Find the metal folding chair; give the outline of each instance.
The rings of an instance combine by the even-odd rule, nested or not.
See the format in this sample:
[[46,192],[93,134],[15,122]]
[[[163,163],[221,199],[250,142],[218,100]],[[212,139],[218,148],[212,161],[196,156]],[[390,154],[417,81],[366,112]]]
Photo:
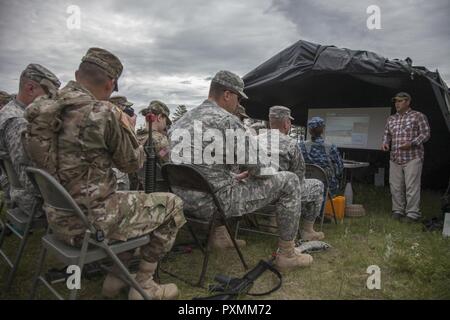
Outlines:
[[[275,205],[269,205],[255,212],[245,215],[241,220],[237,221],[235,233],[235,238],[238,238],[239,232],[242,231],[253,233],[266,235],[270,236],[279,237],[278,232],[264,231],[264,229],[269,230],[278,230],[278,225],[268,224],[267,220],[271,220],[275,218],[275,214],[273,213],[275,210]],[[243,227],[241,224],[242,220],[245,222],[246,226]]]
[[337,224],[336,212],[334,206],[329,189],[329,181],[326,173],[321,167],[314,164],[306,164],[305,178],[310,179],[317,179],[321,181],[324,185],[324,201],[322,205],[321,212],[321,222],[320,231],[323,227],[324,217],[325,201],[329,198],[331,205],[335,224]]
[[[46,205],[71,214],[75,214],[82,221],[86,228],[82,243],[81,248],[72,247],[68,245],[49,232],[42,239],[42,248],[39,256],[37,272],[34,278],[30,299],[33,299],[37,290],[38,284],[42,282],[57,298],[62,300],[63,298],[42,274],[42,270],[45,262],[48,251],[54,254],[58,260],[68,265],[76,265],[82,274],[83,266],[89,263],[100,261],[106,258],[110,258],[120,269],[122,275],[116,275],[133,287],[146,299],[151,299],[131,275],[128,270],[117,256],[117,254],[135,249],[148,243],[150,239],[148,235],[122,242],[109,243],[102,235],[101,230],[96,230],[70,195],[59,182],[46,172],[42,170],[34,168],[26,168],[31,180],[38,188]],[[77,289],[72,289],[70,293],[69,299],[76,299],[77,295]]]
[[[10,289],[20,265],[21,260],[31,232],[33,230],[45,229],[47,226],[46,216],[36,218],[36,214],[39,210],[41,206],[41,201],[35,201],[32,211],[25,213],[13,204],[11,208],[6,207],[6,215],[4,221],[0,221],[1,228],[0,241],[0,255],[9,269],[3,288],[4,292],[8,292]],[[0,156],[0,168],[6,175],[11,188],[16,189],[22,189],[22,186],[16,173],[8,154],[1,151]],[[14,235],[18,237],[20,241],[15,257],[12,259],[8,257],[3,248],[4,241],[8,230]]]
[[[225,213],[222,206],[215,195],[215,189],[203,175],[201,172],[191,165],[186,165],[166,164],[162,166],[162,175],[169,186],[170,192],[175,193],[173,188],[198,191],[210,194],[217,209],[214,212],[212,218],[208,221],[195,218],[189,215],[189,212],[185,212],[185,216],[187,221],[187,226],[189,231],[193,238],[199,246],[204,256],[202,270],[198,281],[196,285],[202,287],[203,287],[205,277],[207,269],[210,252],[210,242],[212,233],[217,222],[221,223],[226,227],[234,246],[238,254],[243,267],[247,270],[248,268],[241,251],[237,245],[235,239],[232,235]],[[200,224],[208,226],[208,232],[205,247],[201,244],[192,227],[192,224]]]

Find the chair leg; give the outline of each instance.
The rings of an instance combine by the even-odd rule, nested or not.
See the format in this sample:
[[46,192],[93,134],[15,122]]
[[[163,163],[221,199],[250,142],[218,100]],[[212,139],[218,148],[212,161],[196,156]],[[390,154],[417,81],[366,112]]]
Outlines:
[[188,221],[187,225],[189,232],[193,238],[195,242],[199,247],[203,254],[205,254],[205,250],[203,246],[193,230],[191,225],[190,225]]
[[333,213],[334,220],[336,225],[338,224],[336,216],[336,214],[333,202],[331,196],[330,192],[329,191],[327,192],[328,198],[329,198]]
[[14,279],[20,264],[20,263],[24,250],[29,238],[29,234],[34,218],[34,212],[35,210],[33,208],[33,214],[30,216],[25,228],[23,232],[23,235],[19,246],[18,251],[14,260],[13,265],[9,274],[4,288],[5,292],[8,292]]
[[230,229],[228,223],[224,222],[226,223],[224,223],[228,233],[239,256],[241,262],[245,269],[246,270],[248,270],[248,266],[245,261],[241,251],[236,242],[236,239],[233,237]]
[[34,300],[37,289],[39,284],[42,271],[46,257],[47,253],[47,249],[43,246],[42,246],[39,257],[38,262],[38,267],[35,275],[33,281],[33,283],[30,295],[29,300]]
[[[325,209],[326,199],[327,199],[326,195],[324,195],[323,200],[323,202],[321,208],[321,218],[320,231],[324,230],[323,229],[323,226],[325,213]],[[326,192],[328,193],[328,189]]]

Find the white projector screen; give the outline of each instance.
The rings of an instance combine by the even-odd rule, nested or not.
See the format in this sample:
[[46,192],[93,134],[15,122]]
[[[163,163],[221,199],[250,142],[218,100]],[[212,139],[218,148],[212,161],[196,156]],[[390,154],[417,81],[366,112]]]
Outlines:
[[[386,121],[390,114],[390,108],[347,108],[343,109],[308,109],[308,119],[318,116],[324,119],[326,126],[324,135],[327,142],[337,145],[338,147],[360,149],[380,150],[383,134]],[[308,131],[307,139],[310,139]]]

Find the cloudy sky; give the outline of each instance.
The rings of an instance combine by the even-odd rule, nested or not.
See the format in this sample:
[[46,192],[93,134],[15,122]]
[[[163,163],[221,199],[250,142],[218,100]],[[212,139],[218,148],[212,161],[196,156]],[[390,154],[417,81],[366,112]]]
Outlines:
[[[278,52],[300,39],[354,49],[374,51],[388,58],[412,58],[414,65],[423,65],[432,70],[439,69],[443,79],[450,83],[450,0],[334,0],[241,0],[219,1],[212,0],[86,1],[46,1],[0,0],[0,91],[17,92],[19,74],[29,62],[39,63],[49,68],[65,83],[72,79],[81,58],[89,47],[96,46],[105,48],[116,54],[122,61],[125,67],[123,75],[119,81],[120,93],[125,95],[139,107],[154,99],[159,99],[173,106],[184,104],[191,106],[199,104],[206,96],[210,78],[220,69],[228,69],[242,76]],[[378,5],[381,11],[381,30],[368,30],[366,23],[370,15],[366,11],[370,5]],[[69,29],[66,22],[72,15],[66,11],[71,4],[80,8],[80,29]]]

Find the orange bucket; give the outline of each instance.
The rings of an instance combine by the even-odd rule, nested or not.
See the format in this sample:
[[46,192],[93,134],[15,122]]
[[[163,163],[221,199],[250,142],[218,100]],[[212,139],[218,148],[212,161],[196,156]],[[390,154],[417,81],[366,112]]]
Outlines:
[[[343,196],[337,196],[332,199],[336,215],[337,220],[342,220],[344,219],[345,207],[345,197]],[[326,216],[331,217],[333,217],[333,212],[330,200],[327,200],[325,206],[324,212]]]

